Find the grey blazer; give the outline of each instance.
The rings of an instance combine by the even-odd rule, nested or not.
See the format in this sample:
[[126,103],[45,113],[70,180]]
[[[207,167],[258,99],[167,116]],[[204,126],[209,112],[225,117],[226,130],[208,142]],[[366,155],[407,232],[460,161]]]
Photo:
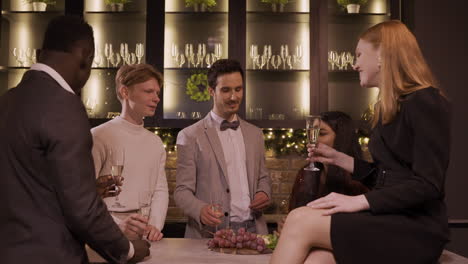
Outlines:
[[[222,194],[222,208],[225,213],[223,220],[227,223],[230,210],[230,197],[226,164],[221,144],[216,130],[215,123],[212,119],[210,113],[203,119],[179,132],[177,140],[177,151],[178,155],[177,162],[176,187],[174,193],[175,202],[189,218],[186,228],[185,237],[190,238],[212,237],[207,231],[211,229],[200,222],[200,212],[203,206],[210,203],[211,193]],[[246,153],[246,164],[250,195],[252,201],[255,194],[260,191],[265,192],[271,199],[271,180],[265,165],[265,155],[263,135],[262,131],[253,125],[239,118],[244,141]],[[261,212],[256,212],[255,218],[257,233],[264,234],[268,232],[265,220]]]
[[89,124],[84,107],[79,97],[65,90],[45,72],[31,70],[26,73],[18,86],[10,90],[0,98],[0,180],[2,187],[0,194],[0,235],[0,255],[2,264],[25,263],[66,263],[75,264],[88,262],[84,244],[88,244],[111,263],[125,263],[129,248],[129,243],[109,214],[105,205],[96,191],[93,160],[91,154],[92,141]]

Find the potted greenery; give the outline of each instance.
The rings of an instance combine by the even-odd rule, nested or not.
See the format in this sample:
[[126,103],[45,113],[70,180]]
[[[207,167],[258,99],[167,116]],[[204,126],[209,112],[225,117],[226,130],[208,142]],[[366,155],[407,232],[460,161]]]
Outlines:
[[345,7],[346,7],[348,13],[359,13],[359,10],[361,5],[365,5],[367,2],[367,0],[337,0],[337,3],[342,6]]
[[51,0],[25,0],[25,2],[32,5],[32,10],[34,11],[38,11],[42,12],[46,11],[47,5],[55,5],[56,3],[55,1]]
[[191,7],[193,6],[195,12],[204,12],[208,9],[212,8],[212,7],[216,6],[217,3],[216,0],[185,0],[185,3],[186,7]]
[[124,4],[130,3],[132,1],[130,0],[105,0],[105,3],[111,7],[111,11],[116,12],[122,12],[124,8]]
[[284,7],[288,2],[289,4],[289,0],[261,0],[262,3],[266,3],[271,4],[272,10],[273,12],[277,12],[279,9],[279,12],[283,12],[284,11]]

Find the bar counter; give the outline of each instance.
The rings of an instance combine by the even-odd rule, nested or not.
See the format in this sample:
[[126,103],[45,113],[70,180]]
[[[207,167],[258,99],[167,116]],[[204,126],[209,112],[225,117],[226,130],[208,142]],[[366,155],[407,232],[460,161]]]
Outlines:
[[[139,263],[156,264],[221,264],[219,263],[226,264],[268,264],[272,254],[246,255],[236,255],[214,252],[209,250],[206,244],[209,239],[197,239],[175,238],[165,238],[158,242],[153,242],[151,248],[151,255],[142,262]],[[448,251],[444,251],[440,259],[439,264],[468,264],[468,259]],[[95,253],[89,253],[90,261],[93,263],[105,263],[105,261]]]

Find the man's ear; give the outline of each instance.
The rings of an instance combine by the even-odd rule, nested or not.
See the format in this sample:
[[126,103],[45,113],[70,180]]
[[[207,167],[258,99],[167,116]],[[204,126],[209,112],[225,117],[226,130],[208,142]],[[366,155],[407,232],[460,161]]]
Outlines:
[[209,87],[208,88],[210,95],[210,96],[214,97],[215,91],[213,88]]
[[123,99],[128,99],[129,93],[128,87],[123,85],[119,88],[120,97]]

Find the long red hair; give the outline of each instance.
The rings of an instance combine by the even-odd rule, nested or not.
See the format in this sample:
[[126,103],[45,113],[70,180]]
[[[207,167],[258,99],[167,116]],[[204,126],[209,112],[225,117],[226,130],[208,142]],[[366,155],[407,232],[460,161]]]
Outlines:
[[380,119],[383,124],[388,124],[394,119],[399,109],[399,96],[411,93],[420,89],[431,87],[438,88],[438,84],[425,60],[415,37],[403,23],[397,20],[393,20],[380,23],[370,28],[361,35],[360,39],[371,43],[376,48],[380,48],[380,56],[381,70],[378,101],[376,105],[372,126],[376,125]]

